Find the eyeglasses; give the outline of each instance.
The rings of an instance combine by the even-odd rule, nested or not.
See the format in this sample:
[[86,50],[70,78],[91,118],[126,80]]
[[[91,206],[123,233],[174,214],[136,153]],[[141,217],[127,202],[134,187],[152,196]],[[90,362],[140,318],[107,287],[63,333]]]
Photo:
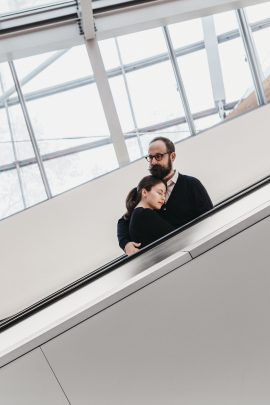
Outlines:
[[149,162],[151,162],[154,158],[156,161],[160,161],[162,160],[164,155],[168,154],[170,152],[165,152],[167,153],[158,153],[154,155],[149,155],[145,156],[145,159]]

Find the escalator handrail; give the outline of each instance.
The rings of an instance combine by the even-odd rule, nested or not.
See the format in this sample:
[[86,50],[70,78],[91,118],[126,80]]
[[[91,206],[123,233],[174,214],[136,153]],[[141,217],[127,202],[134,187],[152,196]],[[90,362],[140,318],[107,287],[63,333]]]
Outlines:
[[209,211],[203,214],[186,224],[148,245],[135,254],[131,256],[122,255],[80,278],[28,307],[9,317],[5,318],[0,321],[0,333],[4,330],[12,326],[18,322],[28,317],[49,305],[72,293],[82,287],[98,279],[99,278],[143,254],[178,234],[207,218],[213,215],[217,212],[246,196],[250,194],[269,183],[270,183],[270,175],[269,175],[236,193],[232,195],[216,205]]

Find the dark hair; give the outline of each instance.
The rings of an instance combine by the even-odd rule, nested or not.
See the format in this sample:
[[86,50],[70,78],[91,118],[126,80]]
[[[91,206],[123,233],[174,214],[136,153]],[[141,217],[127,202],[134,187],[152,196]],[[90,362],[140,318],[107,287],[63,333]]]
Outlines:
[[173,142],[169,139],[165,137],[159,136],[157,137],[156,137],[150,141],[149,145],[153,143],[153,142],[160,141],[164,142],[165,146],[166,144],[167,152],[171,153],[174,152],[175,152],[175,146]]
[[136,206],[140,201],[142,196],[142,190],[145,189],[149,192],[152,188],[152,187],[158,184],[163,183],[165,186],[167,191],[167,184],[163,180],[158,178],[151,175],[142,178],[139,183],[137,187],[133,188],[128,194],[126,200],[126,205],[127,211],[124,216],[127,220],[131,215],[133,211]]

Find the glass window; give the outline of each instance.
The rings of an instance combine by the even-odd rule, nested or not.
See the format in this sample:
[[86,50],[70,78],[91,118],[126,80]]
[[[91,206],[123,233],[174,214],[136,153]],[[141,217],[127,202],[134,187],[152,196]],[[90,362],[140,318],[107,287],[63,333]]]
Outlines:
[[261,20],[263,20],[270,17],[270,2],[268,1],[269,2],[264,2],[260,4],[258,4],[251,6],[245,8],[249,22],[252,23]]
[[[71,152],[70,156],[60,157],[54,160],[46,161],[45,167],[49,170],[48,176],[53,192],[58,193],[92,178],[107,171],[107,162],[103,159],[95,163],[93,169],[84,171],[85,167],[84,159],[90,152],[81,153],[79,146],[87,144],[90,150],[92,142],[109,139],[109,131],[95,81],[90,84],[81,83],[81,77],[92,76],[92,70],[86,50],[84,46],[79,46],[68,50],[57,59],[53,60],[55,53],[47,54],[45,60],[43,55],[40,61],[38,57],[31,57],[16,61],[16,69],[21,82],[25,76],[30,77],[41,64],[45,67],[42,71],[22,87],[30,117],[41,155],[54,154],[60,151],[67,154]],[[75,175],[72,170],[73,167],[81,175]],[[105,165],[103,169],[99,166]],[[46,61],[51,62],[46,65]],[[96,171],[94,167],[99,167]]]
[[[58,86],[65,83],[94,75],[92,69],[85,46],[83,45],[64,50],[38,55],[16,60],[15,64],[17,73],[19,77],[25,93],[32,92],[38,92],[42,89],[54,86]],[[34,77],[25,84],[23,84],[24,77],[31,77],[32,73]],[[38,69],[42,71],[37,73]]]
[[246,98],[250,93],[254,91],[252,79],[241,38],[236,39],[232,40],[219,44],[219,49],[225,89],[226,99],[226,103]]
[[8,164],[14,161],[14,155],[12,147],[12,143],[8,124],[5,108],[0,108],[0,147],[1,151],[0,156],[0,165]]
[[233,11],[230,11],[216,14],[213,16],[214,18],[216,33],[218,35],[231,31],[236,30],[238,30],[238,25],[234,9]]
[[269,28],[265,28],[261,30],[252,33],[254,40],[255,45],[257,52],[258,58],[265,78],[269,76],[270,72],[270,46],[269,42],[270,34],[270,26]]
[[195,19],[170,25],[170,32],[171,38],[175,48],[179,48],[198,42],[203,41],[203,31],[201,21],[201,19]]
[[104,41],[99,41],[99,45],[102,56],[102,57],[106,71],[120,66],[116,45],[115,40],[116,39],[112,38],[111,39],[103,40]]
[[25,197],[27,206],[31,206],[47,199],[46,193],[43,184],[39,169],[37,164],[32,164],[21,168],[21,172],[24,192]]
[[167,53],[166,45],[161,27],[149,30],[136,33],[118,37],[118,41],[121,52],[122,59],[124,64],[135,62],[144,59],[149,58],[158,54]]
[[44,164],[51,188],[54,195],[62,192],[108,172],[118,168],[118,164],[112,143],[98,148],[94,148],[80,153],[77,153],[59,158],[45,161]]
[[220,123],[220,118],[219,114],[214,114],[212,115],[211,115],[198,119],[195,120],[195,125],[198,132],[205,130],[219,123]]
[[214,107],[214,103],[211,82],[206,52],[205,50],[194,52],[177,58],[178,64],[188,99],[191,111],[193,114],[197,112],[202,111]]
[[166,121],[184,115],[183,108],[180,97],[177,91],[175,79],[170,62],[165,62],[126,74],[129,87],[134,110],[139,128]]
[[135,129],[128,98],[124,82],[124,79],[122,75],[109,79],[109,81],[114,100],[117,111],[121,124],[123,132],[127,132],[131,131]]
[[60,93],[30,101],[27,104],[32,123],[41,153],[44,154],[91,142],[109,137],[109,133],[101,104],[97,90],[96,85],[92,84],[65,92]]
[[8,170],[10,171],[0,172],[0,219],[4,218],[10,215],[23,209],[24,208],[20,189],[18,177],[16,170]]

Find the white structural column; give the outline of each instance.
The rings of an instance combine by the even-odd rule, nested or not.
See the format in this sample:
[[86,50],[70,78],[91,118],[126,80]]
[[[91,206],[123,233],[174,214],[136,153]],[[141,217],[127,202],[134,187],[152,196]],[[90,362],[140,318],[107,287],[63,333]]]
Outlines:
[[213,96],[216,106],[219,110],[219,114],[222,119],[224,118],[225,91],[224,86],[221,65],[218,47],[218,42],[216,34],[214,20],[213,16],[210,16],[202,18],[202,23],[204,35],[204,40],[210,74]]
[[263,86],[263,76],[261,67],[258,59],[256,53],[256,51],[251,32],[251,30],[247,21],[246,15],[244,9],[237,9],[236,14],[238,21],[240,35],[242,39],[245,48],[246,54],[251,72],[258,102],[258,105],[263,105],[267,104],[267,102],[264,91]]
[[130,162],[127,148],[125,142],[119,119],[114,102],[104,65],[98,44],[97,40],[94,38],[92,39],[85,40],[86,47],[92,67],[96,81],[97,86],[107,122],[119,165],[122,166]]

